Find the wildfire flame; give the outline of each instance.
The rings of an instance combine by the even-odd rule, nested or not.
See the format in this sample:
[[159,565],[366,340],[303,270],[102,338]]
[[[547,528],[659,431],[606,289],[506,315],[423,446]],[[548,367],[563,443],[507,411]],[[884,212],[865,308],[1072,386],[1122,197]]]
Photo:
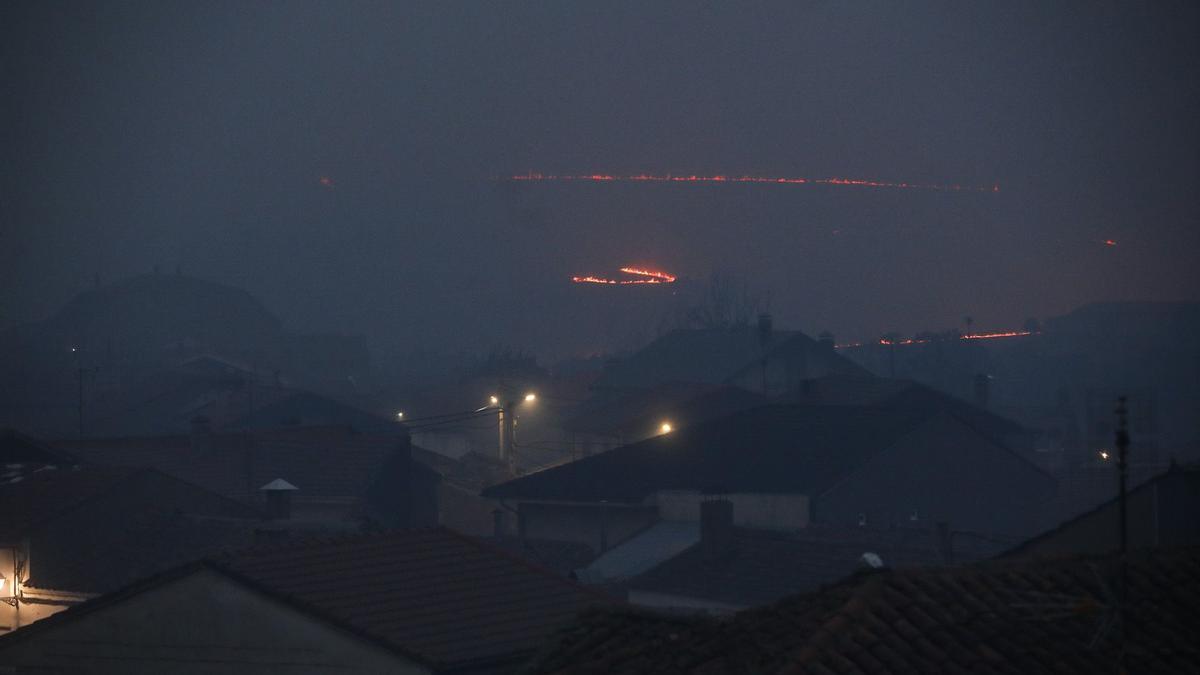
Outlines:
[[[1030,336],[1038,333],[1031,331],[1003,331],[988,333],[971,333],[960,335],[957,339],[964,340],[983,340]],[[918,339],[910,338],[895,340],[889,340],[881,337],[876,344],[885,346],[896,345],[900,346],[904,345],[923,344],[933,341],[925,338]],[[841,349],[862,347],[865,343],[855,343],[837,344],[836,348]]]
[[953,184],[926,184],[842,178],[767,177],[715,175],[708,176],[692,175],[685,176],[644,174],[623,175],[603,174],[559,175],[530,172],[529,173],[509,176],[503,180],[538,182],[653,182],[676,183],[744,183],[798,185],[825,185],[946,191],[999,192],[998,184],[988,187]]
[[632,267],[623,267],[619,270],[624,273],[640,277],[636,279],[611,279],[592,276],[572,276],[572,283],[583,283],[617,285],[662,284],[674,283],[677,277],[664,272]]

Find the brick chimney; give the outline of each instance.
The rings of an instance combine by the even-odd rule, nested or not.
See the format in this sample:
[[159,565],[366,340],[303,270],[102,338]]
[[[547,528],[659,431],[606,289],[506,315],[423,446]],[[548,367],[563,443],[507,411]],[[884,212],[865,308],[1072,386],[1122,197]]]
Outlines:
[[299,489],[281,477],[259,488],[265,494],[266,514],[269,520],[286,520],[291,518],[292,500],[292,494]]
[[727,499],[706,499],[700,502],[700,516],[701,546],[706,560],[715,561],[726,559],[734,554],[736,545],[733,521],[733,503]]

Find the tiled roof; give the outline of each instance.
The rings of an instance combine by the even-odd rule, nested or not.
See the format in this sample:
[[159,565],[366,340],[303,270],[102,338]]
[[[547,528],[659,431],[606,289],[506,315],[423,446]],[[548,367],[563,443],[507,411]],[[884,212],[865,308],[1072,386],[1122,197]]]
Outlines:
[[69,623],[147,591],[208,568],[270,596],[300,612],[332,624],[439,672],[509,673],[528,659],[545,640],[589,607],[615,604],[612,600],[500,550],[444,528],[434,528],[305,540],[223,554],[168,570],[1,636],[0,651],[9,645]]
[[[811,591],[844,578],[864,567],[863,554],[874,553],[890,568],[944,565],[946,559],[936,530],[915,528],[872,529],[814,525],[799,531],[781,532],[735,528],[735,548],[729,555],[715,558],[705,555],[702,545],[693,546],[634,579],[627,585],[630,589],[714,601],[727,605],[750,607],[767,604],[796,593]],[[966,532],[949,532],[952,559],[961,562],[980,560],[998,554],[1009,542]]]
[[591,547],[583,543],[513,536],[479,538],[489,545],[521,558],[564,577],[570,577],[575,570],[586,565],[596,558],[596,554]]
[[1114,621],[1118,570],[1115,558],[1073,558],[1056,560],[988,562],[953,569],[867,572],[816,593],[797,596],[765,608],[743,611],[727,621],[664,617],[627,609],[591,611],[551,642],[529,670],[534,673],[725,673],[797,674],[870,673],[972,673],[1021,675],[1120,672],[1122,624],[1128,672],[1179,673],[1200,670],[1199,619],[1195,609],[1200,600],[1200,552],[1196,548],[1131,554],[1124,624]]
[[929,412],[898,411],[864,407],[780,405],[756,408],[522,477],[484,490],[485,497],[580,501],[605,500],[636,503],[659,490],[714,490],[726,492],[754,492],[818,494],[927,420]]
[[375,534],[253,550],[217,559],[214,564],[275,594],[295,601],[360,632],[383,641],[440,668],[505,660],[531,653],[554,631],[571,621],[580,609],[608,600],[509,554],[443,528]]

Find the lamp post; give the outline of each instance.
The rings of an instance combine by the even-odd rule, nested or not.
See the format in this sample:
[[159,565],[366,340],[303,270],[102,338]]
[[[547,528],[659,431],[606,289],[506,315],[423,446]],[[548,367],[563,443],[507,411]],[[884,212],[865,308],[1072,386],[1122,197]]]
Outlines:
[[[516,398],[512,389],[502,384],[498,393],[489,397],[490,404],[498,410],[499,435],[499,456],[501,461],[507,464],[509,472],[515,475],[516,471],[515,456],[515,444]],[[537,397],[535,393],[526,393],[523,397],[523,403],[532,403],[536,401]]]

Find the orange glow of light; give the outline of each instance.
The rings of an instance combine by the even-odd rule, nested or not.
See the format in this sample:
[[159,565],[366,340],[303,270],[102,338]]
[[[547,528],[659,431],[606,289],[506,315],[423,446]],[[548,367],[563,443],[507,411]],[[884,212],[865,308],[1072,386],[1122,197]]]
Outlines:
[[812,178],[709,175],[671,175],[640,174],[622,175],[604,174],[560,175],[529,172],[530,173],[507,176],[504,180],[513,181],[544,182],[650,182],[677,183],[743,183],[797,185],[822,185],[946,191],[1000,192],[998,184],[986,187],[951,184],[928,184],[843,178]]
[[660,280],[666,283],[671,283],[675,281],[676,277],[663,272],[631,267],[621,267],[620,271],[627,274],[642,276]]
[[1000,338],[1020,337],[1027,336],[1034,334],[1032,331],[1007,331],[1005,332],[984,333],[974,334],[968,334],[961,336],[961,339],[966,340],[995,339]]
[[[1021,337],[1037,334],[1031,331],[1002,331],[1004,332],[980,333],[971,333],[958,336],[960,340],[979,340]],[[876,344],[887,346],[895,345],[899,346],[917,344],[927,344],[932,340],[923,338],[919,339],[909,338],[891,341],[881,337]],[[864,343],[848,343],[835,346],[839,349],[861,347]]]
[[592,276],[572,276],[572,283],[583,283],[613,285],[636,285],[659,284],[667,284],[676,282],[676,277],[664,272],[632,267],[623,267],[619,270],[624,273],[640,277],[636,279],[611,279]]

